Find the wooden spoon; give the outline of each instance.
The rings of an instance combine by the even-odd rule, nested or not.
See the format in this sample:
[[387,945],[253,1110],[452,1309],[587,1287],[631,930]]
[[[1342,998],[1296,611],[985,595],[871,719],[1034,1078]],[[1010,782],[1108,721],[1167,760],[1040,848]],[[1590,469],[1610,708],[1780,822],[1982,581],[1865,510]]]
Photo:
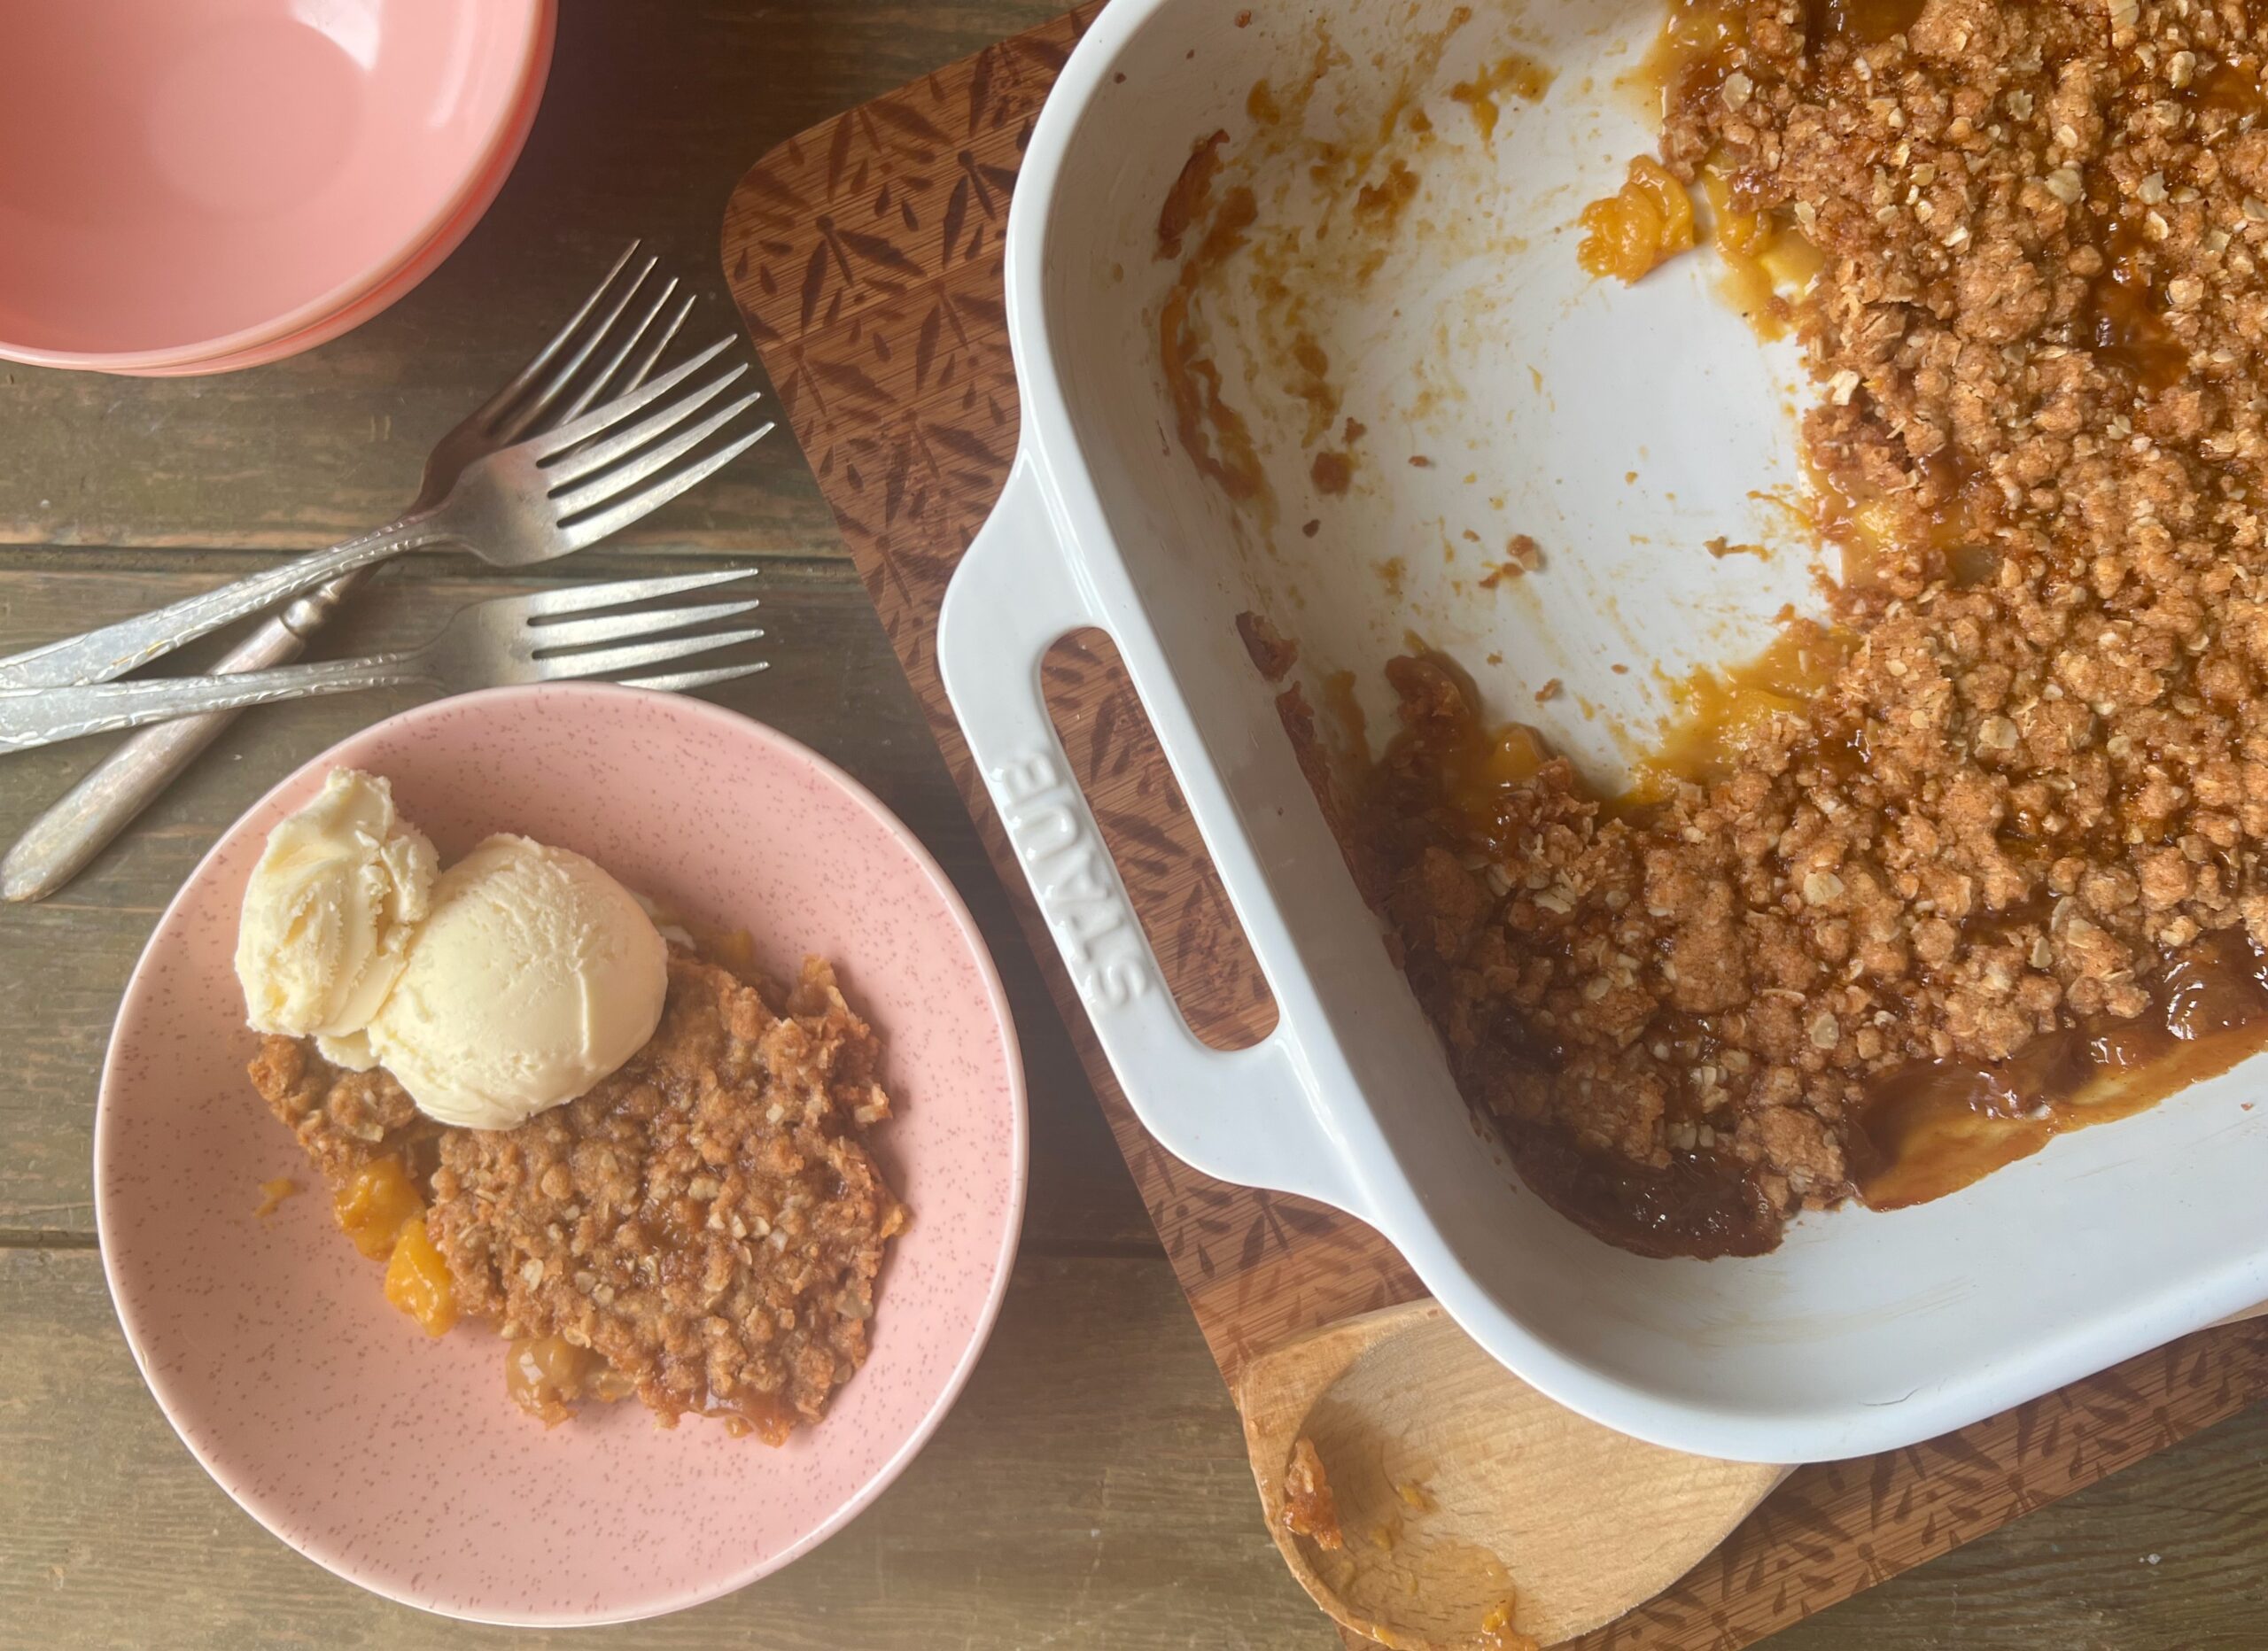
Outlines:
[[[1576,1415],[1513,1376],[1463,1333],[1436,1303],[1425,1299],[1335,1324],[1269,1352],[1247,1367],[1237,1389],[1249,1453],[1270,1529],[1296,1579],[1337,1624],[1395,1651],[1505,1651],[1529,1638],[1546,1646],[1589,1632],[1645,1603],[1706,1557],[1793,1469],[1690,1456],[1641,1442]],[[1286,1526],[1287,1471],[1302,1438],[1320,1458],[1344,1545],[1334,1551]]]

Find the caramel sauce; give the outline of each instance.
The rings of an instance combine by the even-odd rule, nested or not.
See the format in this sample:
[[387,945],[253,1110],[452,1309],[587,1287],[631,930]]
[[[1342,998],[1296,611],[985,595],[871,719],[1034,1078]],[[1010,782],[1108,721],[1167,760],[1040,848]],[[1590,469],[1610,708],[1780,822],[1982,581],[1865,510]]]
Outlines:
[[2268,963],[2238,928],[2199,941],[2163,967],[2149,1012],[2131,1021],[2100,1018],[2046,1035],[2000,1064],[1938,1062],[1899,1067],[1875,1080],[1848,1144],[1860,1195],[1871,1208],[1894,1210],[1943,1197],[2041,1149],[2060,1134],[2133,1115],[2191,1084],[2225,1072],[2268,1045]]
[[1526,102],[1541,101],[1555,78],[1551,70],[1534,58],[1516,52],[1500,60],[1472,81],[1456,83],[1450,88],[1449,98],[1470,108],[1484,143],[1491,143],[1501,116],[1500,94],[1507,93]]
[[1804,0],[1806,47],[1813,52],[1829,41],[1845,41],[1856,46],[1876,45],[1908,30],[1924,10],[1925,0]]
[[[1257,205],[1250,190],[1239,187],[1226,193],[1199,246],[1184,262],[1159,315],[1161,364],[1173,401],[1178,439],[1198,468],[1235,500],[1251,500],[1263,494],[1265,478],[1248,423],[1225,397],[1223,376],[1195,322],[1191,304],[1203,276],[1247,245],[1247,233],[1258,218]],[[1204,161],[1214,151],[1209,144],[1195,153],[1176,185],[1160,224],[1160,246],[1176,245],[1208,200],[1214,166]],[[1195,177],[1194,191],[1184,199],[1182,188]]]
[[2222,114],[2233,121],[2268,113],[2268,92],[2264,91],[2261,80],[2264,66],[2257,58],[2224,59],[2201,70],[2178,95],[2195,111]]
[[1745,36],[1739,6],[1729,0],[1672,0],[1662,32],[1627,83],[1659,97],[1665,114],[1688,99],[1715,95],[1729,68],[1732,53]]
[[287,1199],[298,1194],[302,1189],[296,1180],[286,1177],[269,1180],[259,1184],[262,1200],[253,1212],[256,1217],[264,1219],[275,1213]]
[[[1793,622],[1779,639],[1754,658],[1736,667],[1697,670],[1669,689],[1678,713],[1667,723],[1624,793],[1614,796],[1586,790],[1589,799],[1611,813],[1638,815],[1665,801],[1677,782],[1711,786],[1739,771],[1744,750],[1767,720],[1783,716],[1808,717],[1821,692],[1850,655],[1851,638],[1809,622]],[[1505,805],[1557,756],[1542,732],[1517,719],[1492,726],[1464,715],[1449,723],[1399,733],[1388,752],[1389,762],[1422,747],[1422,763],[1437,779],[1439,796],[1464,841],[1494,855],[1508,849]],[[1480,697],[1464,672],[1447,655],[1419,650],[1425,663],[1448,672],[1464,686],[1469,705]],[[1412,663],[1396,659],[1386,668],[1389,683],[1400,690]]]
[[2079,320],[2079,341],[2101,364],[2129,379],[2140,391],[2158,391],[2177,384],[2188,369],[2188,353],[2166,320],[2171,306],[2154,278],[2151,243],[2143,225],[2124,215],[2115,202],[2090,203],[2081,208],[2083,225],[2093,226],[2092,238],[2105,267],[2088,284],[2085,306]]
[[1357,190],[1354,208],[1355,215],[1366,228],[1390,236],[1418,191],[1420,181],[1399,156],[1393,158],[1378,183],[1364,183]]
[[1810,622],[1797,622],[1757,656],[1736,667],[1698,670],[1668,690],[1676,713],[1635,771],[1631,786],[1613,806],[1625,810],[1665,801],[1678,781],[1710,786],[1731,777],[1741,766],[1744,754],[1767,723],[1780,717],[1806,717],[1852,654],[1852,639]]
[[1371,761],[1366,715],[1357,694],[1355,676],[1352,670],[1341,670],[1327,674],[1320,684],[1324,711],[1334,723],[1341,748],[1363,764]]
[[[1222,165],[1221,151],[1230,139],[1226,130],[1217,130],[1194,147],[1161,206],[1157,230],[1161,258],[1179,259],[1186,236],[1209,204],[1213,182]],[[1266,92],[1265,81],[1254,88],[1254,98]]]
[[1293,393],[1308,405],[1309,414],[1303,445],[1312,446],[1328,432],[1336,422],[1342,402],[1342,391],[1330,380],[1330,357],[1310,333],[1303,329],[1294,335],[1291,354],[1298,373],[1292,384]]
[[1582,1151],[1552,1129],[1510,1125],[1504,1130],[1514,1159],[1527,1183],[1559,1213],[1615,1246],[1652,1258],[1753,1256],[1770,1252],[1780,1242],[1781,1222],[1739,1161],[1714,1151],[1673,1151],[1669,1167],[1656,1169]]

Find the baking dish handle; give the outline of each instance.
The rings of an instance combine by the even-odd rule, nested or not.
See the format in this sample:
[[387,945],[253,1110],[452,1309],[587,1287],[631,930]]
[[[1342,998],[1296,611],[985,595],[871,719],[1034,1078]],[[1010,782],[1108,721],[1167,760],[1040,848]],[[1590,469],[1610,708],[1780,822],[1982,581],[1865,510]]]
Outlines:
[[1068,556],[1037,465],[1020,455],[998,506],[962,560],[942,606],[937,643],[941,678],[995,809],[1100,1043],[1138,1117],[1166,1149],[1202,1172],[1228,1182],[1302,1195],[1359,1215],[1363,1209],[1314,1101],[1309,1079],[1281,1031],[1247,1050],[1222,1052],[1201,1043],[1182,1017],[1060,740],[1043,695],[1041,669],[1047,651],[1060,637],[1087,625],[1111,631],[1102,602]]

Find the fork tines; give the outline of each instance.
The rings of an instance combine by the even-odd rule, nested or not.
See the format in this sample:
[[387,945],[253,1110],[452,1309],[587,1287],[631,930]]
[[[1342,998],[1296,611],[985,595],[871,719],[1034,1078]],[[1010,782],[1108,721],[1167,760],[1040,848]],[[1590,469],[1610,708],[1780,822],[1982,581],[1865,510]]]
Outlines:
[[[734,343],[730,338],[718,340],[667,372],[524,443],[544,473],[559,532],[572,549],[610,536],[697,484],[775,429],[770,421],[697,456],[694,455],[761,397],[751,391],[699,421],[693,416],[747,373],[746,362],[732,365],[704,383],[676,393]],[[657,402],[664,403],[634,424],[625,422]]]
[[759,398],[750,393],[688,429],[685,422],[745,373],[745,365],[735,366],[600,442],[594,438],[668,395],[730,347],[732,339],[720,339],[668,373],[651,376],[689,318],[696,299],[691,293],[679,298],[675,276],[653,285],[659,260],[633,240],[580,307],[528,365],[479,412],[501,443],[535,438],[547,468],[558,470],[550,490],[560,526],[577,548],[618,531],[701,482],[773,430],[769,422],[674,470]]
[[574,586],[508,600],[526,623],[524,639],[539,673],[545,680],[609,677],[630,686],[661,691],[687,691],[746,677],[768,668],[767,660],[728,664],[663,674],[624,677],[624,673],[736,647],[765,637],[763,628],[694,630],[752,611],[762,604],[757,597],[659,608],[633,606],[718,588],[755,577],[752,570],[729,570]]
[[[476,415],[499,445],[517,441],[543,423],[569,422],[605,398],[636,387],[651,373],[690,314],[696,298],[688,293],[663,321],[680,283],[674,276],[664,283],[627,334],[616,340],[617,329],[655,274],[659,260],[649,254],[631,271],[642,243],[633,240],[581,306],[526,366],[487,401]],[[595,355],[614,341],[598,370],[586,374]]]

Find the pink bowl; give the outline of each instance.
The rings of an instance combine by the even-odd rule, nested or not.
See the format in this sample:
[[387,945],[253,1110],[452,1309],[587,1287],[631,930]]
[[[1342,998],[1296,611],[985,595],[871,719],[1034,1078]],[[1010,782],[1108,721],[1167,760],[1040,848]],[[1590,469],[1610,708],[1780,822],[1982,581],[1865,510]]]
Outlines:
[[[935,1430],[972,1368],[1006,1289],[1025,1187],[1026,1130],[1021,1060],[999,981],[968,914],[935,862],[871,794],[812,751],[762,725],[701,701],[594,685],[556,685],[449,699],[381,723],[309,763],[250,810],[201,864],[160,921],[127,989],[103,1075],[95,1133],[97,1215],[107,1277],[129,1345],[164,1414],[217,1482],[268,1530],[338,1575],[406,1604],[478,1621],[554,1626],[630,1620],[694,1605],[754,1580],[809,1550],[878,1495]],[[231,965],[238,902],[268,831],[340,763],[387,774],[402,807],[449,857],[509,828],[585,852],[654,897],[711,922],[750,928],[767,968],[787,970],[809,949],[836,959],[848,992],[884,1033],[897,1113],[876,1149],[914,1213],[882,1278],[871,1359],[842,1391],[825,1422],[776,1451],[695,1420],[662,1432],[638,1405],[599,1407],[549,1433],[517,1413],[503,1391],[501,1343],[477,1324],[431,1343],[381,1298],[379,1269],[354,1253],[315,1190],[255,1218],[262,1180],[314,1177],[244,1075],[252,1049]]]
[[0,59],[10,66],[10,97],[0,101],[0,355],[42,365],[136,371],[225,356],[309,329],[381,283],[441,231],[477,189],[548,58],[555,0],[358,0],[351,5],[294,0],[77,0],[0,9]]
[[302,329],[226,354],[160,367],[103,368],[124,376],[159,378],[202,376],[248,369],[281,360],[333,340],[378,315],[416,288],[463,242],[492,205],[511,174],[540,109],[550,58],[551,9],[546,6],[546,35],[532,76],[496,153],[476,181],[467,198],[434,236],[369,291]]

